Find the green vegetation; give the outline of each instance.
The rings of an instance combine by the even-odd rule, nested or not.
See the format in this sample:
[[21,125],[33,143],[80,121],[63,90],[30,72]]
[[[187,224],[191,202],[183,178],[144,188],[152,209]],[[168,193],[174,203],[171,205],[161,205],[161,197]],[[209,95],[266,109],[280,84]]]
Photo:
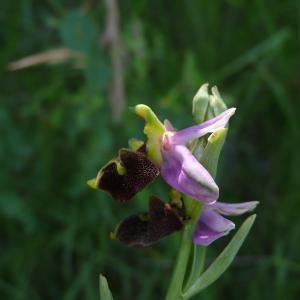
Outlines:
[[[299,101],[300,71],[300,2],[291,0],[281,1],[270,0],[184,1],[119,1],[120,19],[120,40],[110,47],[103,47],[103,35],[105,31],[106,7],[102,1],[19,0],[2,2],[0,15],[1,65],[0,127],[0,298],[16,300],[79,299],[99,299],[99,273],[106,276],[115,300],[140,299],[144,300],[163,299],[170,277],[180,236],[173,235],[154,247],[143,249],[126,248],[109,238],[110,233],[119,221],[133,212],[145,210],[150,192],[165,199],[166,185],[159,179],[127,205],[121,206],[105,194],[88,188],[86,181],[94,176],[102,165],[117,155],[117,150],[127,142],[126,137],[143,138],[143,122],[126,108],[141,103],[149,104],[162,120],[166,115],[176,127],[182,128],[192,124],[192,99],[200,85],[206,82],[217,86],[227,105],[237,107],[222,155],[217,180],[222,192],[220,199],[225,202],[260,200],[256,222],[232,267],[217,282],[194,299],[276,299],[297,299],[300,292],[300,243],[300,198],[299,194],[300,172],[300,107]],[[113,97],[108,90],[119,69],[111,64],[121,58],[123,62],[124,85],[126,101],[121,119],[122,97]],[[207,249],[207,256],[213,258],[229,241],[231,237],[224,237]],[[19,59],[31,57],[27,67]]]

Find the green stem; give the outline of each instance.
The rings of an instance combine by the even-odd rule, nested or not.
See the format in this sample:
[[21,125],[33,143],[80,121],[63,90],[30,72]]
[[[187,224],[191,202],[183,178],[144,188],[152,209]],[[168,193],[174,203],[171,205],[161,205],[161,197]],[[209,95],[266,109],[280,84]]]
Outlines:
[[175,300],[182,299],[181,295],[183,288],[183,284],[186,278],[186,272],[189,261],[191,249],[193,244],[192,241],[192,234],[195,228],[196,222],[202,208],[202,204],[188,197],[184,197],[184,202],[187,214],[191,217],[191,221],[184,226],[184,230],[182,234],[182,237],[179,251],[177,255],[176,263],[174,269],[169,287],[166,298],[166,300]]
[[190,269],[188,280],[187,280],[183,290],[186,291],[195,281],[201,274],[204,267],[206,254],[206,247],[200,246],[194,244],[193,247],[193,255],[191,267],[191,271]]
[[190,252],[192,244],[192,231],[194,227],[193,225],[187,224],[184,228],[183,232],[179,251],[177,257],[175,266],[169,287],[168,292],[167,290],[166,300],[177,300],[182,299],[182,288],[186,270],[189,259]]

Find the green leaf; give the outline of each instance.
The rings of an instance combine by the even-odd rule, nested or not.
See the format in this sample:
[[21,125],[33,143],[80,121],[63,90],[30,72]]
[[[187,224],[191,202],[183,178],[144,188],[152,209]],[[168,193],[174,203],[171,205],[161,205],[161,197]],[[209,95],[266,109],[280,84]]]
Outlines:
[[224,144],[227,132],[227,128],[222,128],[209,136],[207,144],[201,157],[200,161],[205,168],[209,171],[212,176],[213,177],[217,176],[216,175],[218,163],[220,153]]
[[109,288],[107,280],[102,274],[100,274],[99,279],[100,298],[100,300],[113,300],[113,297]]
[[256,215],[252,215],[246,219],[242,225],[234,236],[230,242],[218,257],[214,261],[210,266],[195,282],[189,289],[182,294],[183,299],[188,299],[190,298],[214,282],[223,274],[230,265],[234,259],[238,251],[242,245],[252,226],[255,220]]

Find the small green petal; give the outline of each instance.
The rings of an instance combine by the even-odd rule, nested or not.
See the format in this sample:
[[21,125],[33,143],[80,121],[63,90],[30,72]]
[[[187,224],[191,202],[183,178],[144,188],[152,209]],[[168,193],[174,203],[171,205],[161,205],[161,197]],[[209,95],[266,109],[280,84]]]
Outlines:
[[159,166],[161,164],[162,160],[160,148],[161,146],[161,138],[165,131],[165,129],[163,125],[151,109],[151,108],[143,104],[138,104],[134,109],[136,114],[144,119],[146,123],[144,130],[145,135],[148,137],[147,146],[147,155],[153,162]]
[[135,151],[136,151],[143,146],[144,142],[144,141],[133,138],[131,138],[131,140],[130,138],[128,142],[130,149],[131,149]]
[[91,179],[87,181],[87,185],[93,189],[98,189],[96,182],[96,178],[92,178],[94,179]]

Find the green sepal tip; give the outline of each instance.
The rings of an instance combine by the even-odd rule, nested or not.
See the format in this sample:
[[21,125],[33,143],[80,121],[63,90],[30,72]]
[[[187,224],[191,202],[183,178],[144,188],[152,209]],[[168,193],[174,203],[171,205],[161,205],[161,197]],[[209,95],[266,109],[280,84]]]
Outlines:
[[134,110],[136,114],[145,120],[144,132],[148,139],[146,143],[147,147],[147,155],[157,166],[161,166],[162,158],[160,149],[161,145],[161,139],[165,131],[165,128],[151,108],[144,104],[136,105]]

